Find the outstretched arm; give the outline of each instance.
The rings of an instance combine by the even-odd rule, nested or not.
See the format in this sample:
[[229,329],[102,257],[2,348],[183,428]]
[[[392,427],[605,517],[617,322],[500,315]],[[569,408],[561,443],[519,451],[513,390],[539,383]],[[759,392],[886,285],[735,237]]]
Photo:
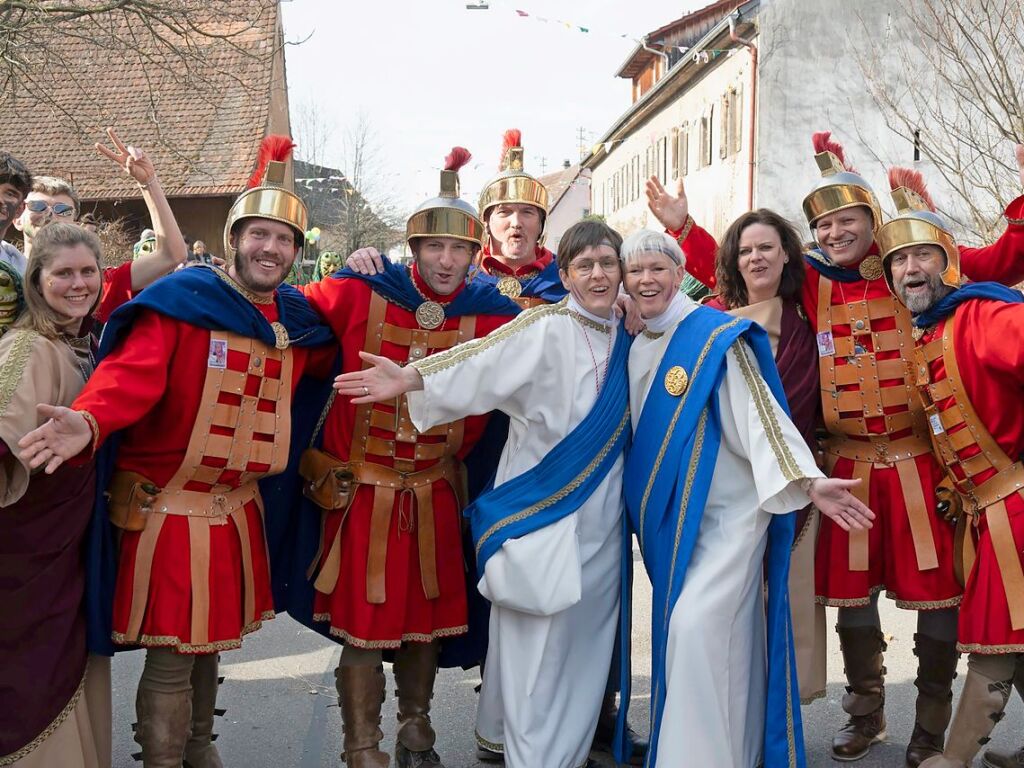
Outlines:
[[670,235],[678,241],[686,258],[686,271],[713,290],[715,283],[715,259],[717,251],[717,242],[708,232],[698,225],[689,214],[688,202],[682,177],[678,180],[676,194],[672,195],[667,191],[656,176],[651,176],[646,183],[646,191],[649,209]]
[[413,366],[401,367],[388,358],[360,351],[359,356],[366,362],[372,364],[370,368],[341,374],[335,378],[334,389],[341,395],[351,398],[354,405],[391,400],[408,392],[423,389],[423,378]]
[[45,464],[45,472],[50,475],[63,463],[85,450],[93,440],[93,431],[83,414],[70,408],[39,404],[37,410],[40,416],[48,419],[43,425],[25,435],[17,444],[21,450],[20,456],[33,470]]
[[113,128],[108,128],[107,132],[114,149],[98,143],[94,144],[97,151],[120,167],[139,184],[157,239],[155,251],[140,257],[132,263],[131,272],[132,291],[139,291],[185,262],[187,257],[187,247],[160,183],[153,163],[142,150],[122,143]]
[[[995,281],[1010,285],[1016,284],[1024,280],[1024,193],[1009,204],[1003,212],[1008,226],[995,243],[979,248],[960,247],[963,274],[975,281]],[[1022,188],[1024,190],[1024,145],[1017,144],[1013,149]]]
[[861,479],[852,479],[817,478],[810,481],[808,495],[821,512],[835,521],[840,528],[847,531],[871,528],[875,516],[870,509],[852,494],[852,488],[861,483]]

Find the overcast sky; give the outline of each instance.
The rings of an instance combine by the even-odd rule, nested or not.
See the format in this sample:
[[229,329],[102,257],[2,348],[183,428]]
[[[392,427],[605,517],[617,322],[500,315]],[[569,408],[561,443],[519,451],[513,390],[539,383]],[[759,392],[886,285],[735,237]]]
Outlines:
[[462,175],[463,195],[474,201],[481,186],[496,172],[503,131],[513,126],[522,130],[528,172],[540,176],[544,159],[548,173],[579,156],[578,127],[584,127],[588,149],[630,105],[630,82],[613,76],[642,35],[709,2],[703,0],[490,0],[488,10],[467,10],[467,0],[291,0],[282,4],[287,43],[286,56],[293,124],[300,105],[313,104],[333,133],[326,154],[327,164],[343,165],[343,134],[359,112],[366,114],[386,155],[387,168],[402,200],[411,208],[437,191],[437,173],[447,152],[456,144],[468,147],[475,157]]

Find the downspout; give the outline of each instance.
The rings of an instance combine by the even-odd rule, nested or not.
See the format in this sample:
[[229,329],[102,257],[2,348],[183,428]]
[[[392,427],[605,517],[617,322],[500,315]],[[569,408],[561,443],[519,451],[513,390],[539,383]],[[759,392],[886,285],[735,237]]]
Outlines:
[[748,180],[748,209],[753,209],[754,203],[754,186],[755,164],[757,93],[758,71],[758,47],[749,40],[738,37],[736,33],[736,22],[740,16],[738,12],[729,17],[730,40],[746,47],[750,50],[751,58],[751,81],[750,85],[751,103],[749,122],[749,145],[748,149],[749,157]]
[[[652,48],[648,44],[648,37],[646,36],[641,40],[640,44],[643,49],[662,57],[663,63],[663,71],[660,76],[665,76],[669,70],[668,56],[665,52]],[[661,78],[655,78],[655,82]],[[652,88],[654,84],[652,82]]]

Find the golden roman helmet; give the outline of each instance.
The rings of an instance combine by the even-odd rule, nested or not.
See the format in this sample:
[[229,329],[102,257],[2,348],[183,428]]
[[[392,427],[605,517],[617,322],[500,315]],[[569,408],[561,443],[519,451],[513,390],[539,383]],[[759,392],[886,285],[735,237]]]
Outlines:
[[803,210],[813,233],[817,219],[833,212],[862,205],[870,210],[873,219],[872,230],[876,232],[882,223],[882,213],[878,199],[867,181],[846,163],[843,146],[832,139],[830,132],[817,132],[812,137],[815,153],[815,160],[823,177],[803,200]]
[[467,149],[455,146],[445,160],[444,168],[441,172],[439,195],[420,204],[407,221],[407,242],[411,245],[414,238],[434,236],[451,237],[467,241],[482,247],[484,239],[484,225],[473,206],[460,198],[460,188],[458,172],[472,157]]
[[544,223],[542,229],[539,242],[543,242],[548,210],[548,190],[540,181],[526,173],[523,169],[524,150],[521,141],[521,132],[517,129],[508,129],[504,135],[502,156],[498,175],[486,184],[480,195],[479,208],[483,221],[487,221],[489,210],[496,205],[504,203],[517,203],[533,205],[541,210]]
[[235,251],[230,242],[232,230],[237,223],[246,218],[263,218],[285,223],[295,230],[296,244],[301,248],[304,243],[309,214],[304,203],[286,184],[286,164],[295,145],[288,136],[271,134],[265,137],[260,148],[257,166],[248,183],[249,188],[236,199],[229,211],[223,235],[225,252],[228,261],[232,261]]
[[890,267],[892,254],[901,249],[918,245],[934,245],[942,249],[946,256],[946,267],[940,274],[940,280],[947,286],[958,288],[963,284],[960,269],[960,252],[950,228],[943,218],[934,211],[935,207],[920,173],[911,169],[895,167],[889,170],[891,196],[897,207],[898,216],[881,227],[876,234],[876,241],[880,250],[885,278],[890,290],[894,292]]

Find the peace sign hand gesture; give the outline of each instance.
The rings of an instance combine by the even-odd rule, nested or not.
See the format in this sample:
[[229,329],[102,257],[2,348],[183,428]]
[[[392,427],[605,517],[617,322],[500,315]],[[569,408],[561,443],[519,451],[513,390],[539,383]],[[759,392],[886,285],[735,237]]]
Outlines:
[[107,128],[106,132],[115,150],[113,150],[98,142],[94,146],[98,152],[112,161],[120,167],[136,181],[141,187],[146,188],[157,177],[154,165],[142,150],[122,143],[113,128]]

